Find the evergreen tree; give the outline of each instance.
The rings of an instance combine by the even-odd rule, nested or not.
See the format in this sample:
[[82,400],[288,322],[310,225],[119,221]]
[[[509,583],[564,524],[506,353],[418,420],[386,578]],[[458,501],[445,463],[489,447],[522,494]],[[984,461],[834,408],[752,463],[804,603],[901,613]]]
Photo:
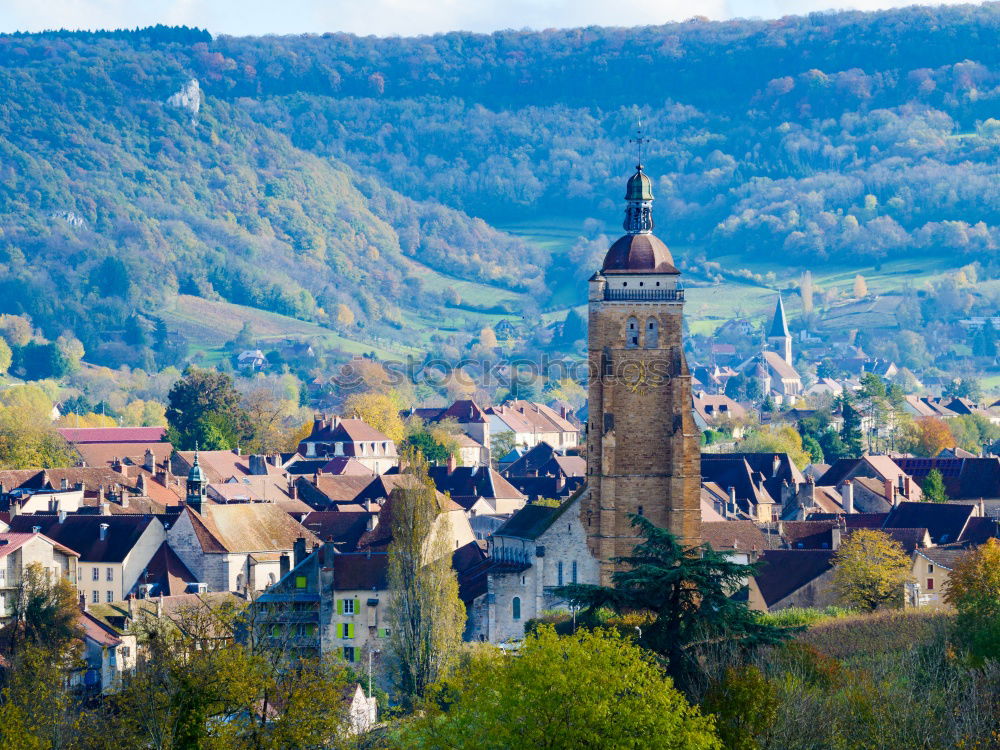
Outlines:
[[837,399],[837,403],[841,410],[843,419],[843,425],[840,433],[840,437],[848,454],[854,456],[860,456],[862,452],[862,420],[860,412],[856,409],[851,395],[845,390]]
[[936,469],[931,469],[922,484],[923,498],[924,502],[946,503],[948,499],[941,472]]
[[703,679],[701,660],[708,650],[722,642],[728,642],[735,649],[746,652],[760,646],[781,643],[792,631],[764,623],[746,604],[731,597],[756,570],[756,566],[737,563],[706,545],[701,549],[685,549],[669,531],[656,526],[643,516],[631,515],[631,521],[645,540],[634,548],[633,555],[615,558],[615,563],[624,567],[612,575],[612,587],[578,584],[557,588],[555,594],[586,610],[577,621],[595,623],[599,609],[609,608],[619,613],[644,612],[652,616],[652,624],[643,627],[639,643],[666,658],[668,671],[681,688],[690,691]]

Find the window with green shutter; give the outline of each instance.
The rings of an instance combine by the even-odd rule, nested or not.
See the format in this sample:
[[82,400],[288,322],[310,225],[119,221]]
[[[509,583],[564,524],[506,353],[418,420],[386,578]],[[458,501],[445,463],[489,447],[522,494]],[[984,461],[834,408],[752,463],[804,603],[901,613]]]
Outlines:
[[337,623],[336,626],[336,638],[343,638],[344,627],[343,623]]
[[346,601],[342,599],[338,599],[337,602],[337,613],[340,614],[344,614],[344,601]]
[[350,639],[354,639],[354,623],[345,623],[346,634],[346,638]]

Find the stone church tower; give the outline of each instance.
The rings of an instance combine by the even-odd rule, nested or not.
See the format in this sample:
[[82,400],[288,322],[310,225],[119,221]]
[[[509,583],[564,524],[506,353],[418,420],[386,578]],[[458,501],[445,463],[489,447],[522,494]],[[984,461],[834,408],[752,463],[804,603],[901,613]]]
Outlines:
[[652,186],[640,163],[627,184],[625,234],[610,247],[601,269],[589,281],[589,422],[587,436],[587,491],[581,497],[581,519],[585,525],[590,551],[600,562],[602,584],[610,583],[614,557],[629,555],[639,540],[628,514],[640,514],[677,535],[686,546],[700,544],[700,436],[693,419],[690,377],[682,346],[682,319],[684,295],[679,272],[666,245],[652,234]]

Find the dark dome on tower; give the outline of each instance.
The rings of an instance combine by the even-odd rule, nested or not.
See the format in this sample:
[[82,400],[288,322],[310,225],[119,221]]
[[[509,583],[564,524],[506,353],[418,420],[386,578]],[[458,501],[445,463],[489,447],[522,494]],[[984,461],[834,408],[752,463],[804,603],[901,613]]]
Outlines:
[[679,270],[674,265],[672,256],[666,245],[652,234],[626,234],[613,243],[605,257],[601,273],[666,273],[679,274]]

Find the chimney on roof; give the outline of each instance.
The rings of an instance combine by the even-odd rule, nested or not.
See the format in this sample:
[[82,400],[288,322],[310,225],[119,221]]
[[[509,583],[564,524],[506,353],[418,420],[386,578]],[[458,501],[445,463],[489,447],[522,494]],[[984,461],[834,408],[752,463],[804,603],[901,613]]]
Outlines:
[[68,491],[69,487],[69,481],[67,477],[63,477],[60,481],[60,491]]
[[288,477],[288,494],[291,499],[297,499],[297,485],[290,474]]
[[738,507],[735,487],[731,486],[729,489],[729,496],[726,508],[726,512],[724,515],[727,520],[731,517],[735,517],[737,513],[737,507]]
[[[146,484],[145,475],[140,473],[137,478],[137,490],[141,496],[146,496]],[[125,505],[124,494],[122,503],[124,508]]]
[[241,448],[239,444],[238,443],[236,447],[233,452],[237,456],[241,456]]
[[104,485],[99,485],[97,498],[99,503],[103,503],[105,495]]
[[887,500],[891,506],[895,506],[895,488],[894,484],[890,478],[886,478],[884,481],[884,493]]
[[32,532],[38,534],[36,533],[41,533],[41,526],[36,525],[32,527]]
[[265,475],[268,473],[267,466],[267,461],[265,456],[261,454],[253,454],[248,457],[248,464],[249,474],[254,475]]
[[66,519],[67,513],[65,510],[60,510],[58,514],[58,521],[60,524],[64,523]]
[[290,556],[286,553],[282,553],[279,559],[279,579],[282,578],[288,574],[290,570]]
[[306,557],[306,541],[304,537],[299,537],[294,540],[293,553],[294,566],[298,566]]
[[777,477],[779,471],[781,466],[781,460],[779,455],[775,454],[773,459],[772,466],[772,477]]
[[127,599],[128,611],[128,615],[129,619],[134,619],[135,615],[135,606],[134,602],[135,598],[134,594],[129,594]]
[[457,466],[456,456],[452,453],[449,453],[448,458],[446,464],[447,472],[450,474],[454,472]]
[[159,619],[162,615],[162,593],[156,599],[156,617]]
[[101,523],[99,529],[100,529],[99,534],[99,540],[104,541],[107,539],[109,527],[109,524],[105,523]]
[[143,468],[152,473],[155,471],[156,465],[155,456],[150,448],[147,448],[144,455]]
[[111,515],[110,507],[110,503],[105,501],[100,503],[100,515],[107,516]]
[[907,500],[913,500],[910,494],[911,490],[911,478],[908,474],[904,474],[902,478],[903,480],[903,493]]
[[86,596],[84,592],[80,592],[78,599],[78,604],[80,611],[85,612],[87,611],[87,601]]
[[841,543],[842,533],[839,524],[836,524],[831,530],[831,550],[838,550]]
[[847,480],[841,487],[842,506],[845,514],[854,514],[854,486],[852,480]]

